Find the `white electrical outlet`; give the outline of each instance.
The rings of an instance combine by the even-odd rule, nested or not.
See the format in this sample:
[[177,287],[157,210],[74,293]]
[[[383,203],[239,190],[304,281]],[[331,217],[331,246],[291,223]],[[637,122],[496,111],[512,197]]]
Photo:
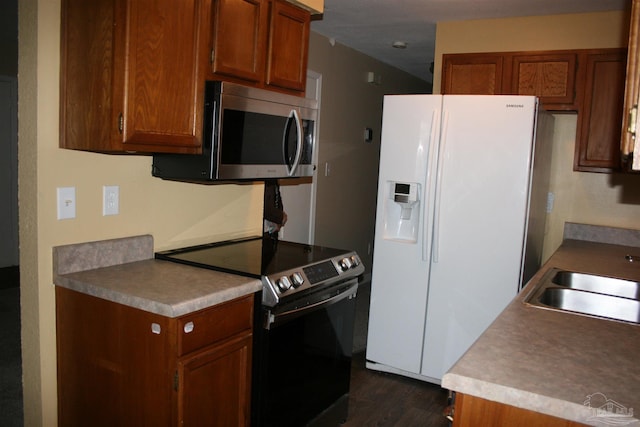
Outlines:
[[119,215],[119,186],[103,186],[103,216],[114,215]]
[[548,192],[547,198],[546,213],[551,213],[553,209],[555,196],[553,192]]
[[75,187],[58,187],[57,190],[57,218],[58,220],[75,218],[76,214],[76,196]]

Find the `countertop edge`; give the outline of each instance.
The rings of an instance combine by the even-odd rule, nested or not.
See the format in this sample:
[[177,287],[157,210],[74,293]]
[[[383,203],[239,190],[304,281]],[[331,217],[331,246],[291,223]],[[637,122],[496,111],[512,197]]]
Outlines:
[[54,279],[54,285],[134,308],[173,318],[182,316],[260,291],[262,287],[260,280],[247,278],[247,283],[229,288],[215,291],[208,295],[171,305],[131,295],[126,293],[108,289],[101,286],[91,284],[62,275],[56,275]]
[[185,315],[263,290],[259,279],[226,273],[155,259],[153,249],[153,235],[142,235],[53,247],[53,285],[65,288],[109,301],[156,314],[173,318]]
[[[526,391],[467,377],[453,373],[446,373],[442,380],[442,387],[447,389],[481,398],[487,400],[559,418],[586,424],[593,423],[589,419],[593,414],[592,409],[586,406]],[[526,402],[526,405],[520,405],[516,402]]]

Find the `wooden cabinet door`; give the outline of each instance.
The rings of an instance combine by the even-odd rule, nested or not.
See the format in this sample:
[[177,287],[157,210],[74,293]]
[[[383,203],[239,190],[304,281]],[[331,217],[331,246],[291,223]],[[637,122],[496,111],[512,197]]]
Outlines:
[[637,120],[637,106],[640,101],[640,0],[633,0],[632,4],[627,66],[626,75],[623,116],[621,138],[621,151],[625,165],[625,169],[640,170],[640,138],[635,138],[638,131]]
[[558,110],[576,110],[576,77],[577,57],[576,53],[548,53],[550,54],[520,55],[514,55],[513,59],[510,93],[518,95],[534,95],[539,97],[541,104],[549,109]]
[[443,66],[441,92],[443,94],[463,94],[486,95],[494,95],[502,93],[503,70],[504,62],[503,56],[498,54],[494,55],[490,54],[445,54],[443,57]]
[[204,84],[203,70],[207,55],[204,28],[201,21],[208,3],[204,0],[101,0],[88,2],[84,0],[64,0],[62,6],[60,147],[65,148],[107,152],[158,152],[197,153],[201,151]]
[[624,96],[624,79],[626,67],[626,52],[621,49],[616,52],[586,55],[586,71],[582,107],[579,111],[578,118],[576,141],[576,149],[574,159],[574,171],[607,172],[620,169],[620,149],[621,127],[623,108],[621,101]]
[[267,0],[214,0],[212,26],[213,30],[212,41],[212,69],[213,73],[237,78],[256,83],[263,81],[267,34],[268,18],[268,5]]
[[310,14],[306,11],[281,0],[276,0],[271,3],[271,18],[268,49],[266,83],[268,85],[300,92],[304,92],[306,84],[310,22]]
[[122,89],[115,100],[113,86],[123,82],[123,70],[122,61],[117,61],[116,56],[122,47],[124,38],[123,30],[125,6],[123,1],[105,0],[88,1],[82,0],[63,0],[61,7],[60,108],[60,147],[84,150],[109,151],[119,151],[122,145],[122,136],[119,130],[119,116],[122,110]]
[[252,342],[251,333],[235,337],[185,359],[179,364],[179,393],[178,412],[179,418],[178,425],[187,427],[194,426],[248,426],[250,421],[251,360]]
[[129,426],[168,427],[172,425],[199,426],[248,426],[250,421],[250,403],[254,296],[249,295],[178,318],[170,318],[56,286],[57,367],[58,381],[58,425],[74,427],[95,426],[100,427]]
[[164,151],[181,152],[192,152],[200,148],[202,137],[202,118],[204,106],[204,82],[201,58],[207,53],[203,50],[200,17],[204,12],[203,8],[204,0],[131,0],[128,4],[129,21],[127,39],[125,92],[123,134],[124,149],[147,151],[144,146],[167,147]]
[[170,339],[172,332],[168,318],[60,287],[56,287],[57,368],[58,388],[58,425],[72,427],[94,426],[99,427],[129,426],[170,427],[172,419],[171,397],[172,375],[171,366],[176,366]]

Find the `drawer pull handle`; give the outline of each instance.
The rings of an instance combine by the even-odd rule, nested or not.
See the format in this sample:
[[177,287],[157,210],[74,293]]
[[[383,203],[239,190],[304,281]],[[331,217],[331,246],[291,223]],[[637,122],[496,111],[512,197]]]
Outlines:
[[184,329],[183,327],[185,333],[189,333],[193,331],[195,326],[193,322],[191,321],[189,322],[188,322],[184,325]]
[[151,326],[151,330],[153,334],[160,334],[161,332],[161,326],[157,323],[152,323]]

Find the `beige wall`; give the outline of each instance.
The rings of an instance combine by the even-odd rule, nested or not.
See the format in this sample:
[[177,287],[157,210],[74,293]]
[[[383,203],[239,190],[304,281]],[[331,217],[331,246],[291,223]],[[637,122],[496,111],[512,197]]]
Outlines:
[[[107,155],[58,149],[59,57],[60,0],[21,0],[19,14],[19,184],[21,289],[25,426],[56,426],[56,378],[55,305],[52,272],[52,246],[150,233],[154,235],[156,250],[261,233],[262,224],[262,184],[206,186],[163,181],[151,176],[151,157],[135,155]],[[371,126],[379,139],[382,90],[407,85],[405,73],[394,74],[390,68],[339,46],[331,48],[326,39],[313,35],[309,67],[324,74],[321,139],[328,144],[319,156],[335,164],[330,181],[319,185],[319,199],[324,198],[322,213],[318,215],[320,231],[315,233],[319,242],[362,246],[372,239],[373,206],[370,199],[375,196],[378,142],[365,146],[361,139],[364,126]],[[76,186],[77,210],[75,220],[56,220],[56,187]],[[120,189],[120,215],[102,217],[102,185],[118,185]],[[366,227],[353,230],[332,226],[333,221],[358,219],[361,214],[367,216]],[[366,69],[381,72],[389,84],[374,88],[364,82]],[[348,209],[336,202],[335,195],[349,202]],[[358,204],[362,197],[368,201],[366,207]],[[333,132],[334,125],[345,129]]]
[[[443,53],[543,50],[623,47],[627,45],[628,12],[611,12],[502,19],[448,22],[438,23],[436,37],[434,92],[440,92],[442,60]],[[551,166],[551,190],[555,197],[554,207],[548,218],[547,229],[543,258],[549,257],[561,242],[564,222],[575,222],[640,229],[640,176],[628,176],[577,172],[573,172],[573,158],[576,128],[576,114],[556,114],[553,158]]]
[[[375,217],[383,95],[390,93],[425,93],[431,89],[429,84],[406,73],[375,60],[338,43],[332,43],[325,37],[312,31],[310,43],[309,69],[322,74],[322,85],[319,144],[315,239],[316,244],[357,250],[367,267],[371,267]],[[366,83],[367,72],[373,72],[380,77],[380,85]],[[373,129],[373,142],[364,143],[364,131],[367,126]],[[331,172],[325,177],[325,166],[328,162]]]

